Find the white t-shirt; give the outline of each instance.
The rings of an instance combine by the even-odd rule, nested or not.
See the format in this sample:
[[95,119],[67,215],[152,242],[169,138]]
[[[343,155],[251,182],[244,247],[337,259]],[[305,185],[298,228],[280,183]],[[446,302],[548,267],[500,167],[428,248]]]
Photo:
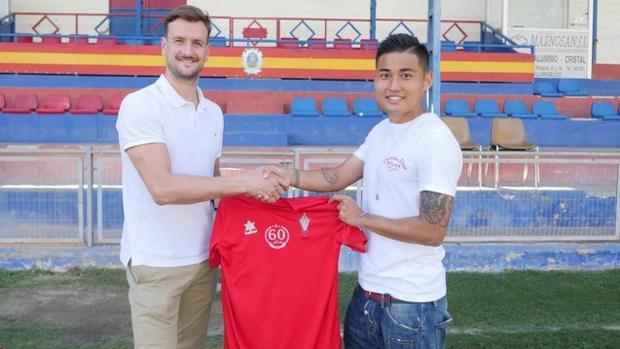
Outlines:
[[121,260],[125,266],[131,258],[132,265],[144,265],[160,267],[169,267],[189,265],[200,263],[207,259],[214,212],[211,202],[177,205],[158,205],[152,197],[126,152],[127,148],[150,143],[166,143],[170,158],[172,174],[178,174],[213,177],[215,160],[221,156],[223,132],[223,117],[221,109],[214,103],[206,99],[198,87],[199,104],[197,108],[179,95],[166,78],[162,75],[155,83],[128,95],[122,102],[116,126],[118,131],[121,151],[123,191],[124,223],[121,244]]
[[[448,128],[435,114],[426,113],[407,123],[397,124],[385,119],[373,128],[362,145],[353,154],[364,162],[362,209],[366,212],[394,219],[419,216],[419,200],[421,191],[431,191],[454,196],[462,165],[462,154],[458,143]],[[427,302],[439,299],[446,294],[445,270],[441,262],[445,254],[443,246],[435,247],[394,240],[366,230],[368,236],[367,253],[362,255],[359,273],[359,283],[365,290],[391,295],[396,298],[414,302]]]

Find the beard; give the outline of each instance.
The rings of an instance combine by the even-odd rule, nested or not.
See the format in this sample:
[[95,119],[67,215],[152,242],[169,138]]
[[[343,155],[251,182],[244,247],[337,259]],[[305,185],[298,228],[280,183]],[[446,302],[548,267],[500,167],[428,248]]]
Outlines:
[[178,62],[182,62],[183,60],[176,59],[174,60],[168,60],[166,64],[169,70],[174,77],[181,80],[196,80],[199,76],[201,71],[204,64],[197,66],[193,71],[187,72],[183,72],[178,66],[173,63]]

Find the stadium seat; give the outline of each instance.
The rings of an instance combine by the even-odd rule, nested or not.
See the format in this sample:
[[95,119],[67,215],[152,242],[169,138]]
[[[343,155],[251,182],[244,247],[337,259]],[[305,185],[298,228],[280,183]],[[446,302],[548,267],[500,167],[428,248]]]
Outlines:
[[36,95],[27,93],[16,94],[11,103],[11,104],[3,109],[4,113],[18,114],[22,113],[25,114],[30,113],[35,110],[38,106],[38,100]]
[[228,45],[227,42],[227,38],[223,36],[213,36],[209,38],[209,46],[214,47],[225,47]]
[[464,41],[463,44],[463,51],[468,52],[481,52],[481,42],[479,41]]
[[88,45],[89,43],[89,39],[88,35],[72,35],[74,36],[70,36],[69,39],[68,43],[72,44],[83,45]]
[[524,100],[506,100],[504,103],[504,112],[510,116],[523,119],[536,119],[538,116],[535,114],[530,112]]
[[307,117],[312,117],[319,116],[319,113],[317,109],[316,103],[314,99],[310,97],[293,97],[291,104],[291,112],[292,116]]
[[458,142],[462,150],[481,150],[481,145],[476,143],[472,142],[470,133],[469,126],[467,119],[463,117],[457,117],[445,116],[440,118],[449,128]]
[[565,115],[558,113],[554,102],[550,101],[534,101],[532,111],[536,114],[542,119],[555,120],[563,120],[568,118]]
[[491,147],[497,150],[537,150],[537,146],[528,142],[525,132],[522,119],[513,118],[496,118],[498,119],[493,119],[491,141]]
[[335,38],[334,41],[334,49],[339,50],[345,50],[352,49],[352,41],[351,39],[339,38]]
[[327,47],[327,43],[325,38],[310,38],[308,41],[308,47],[311,49],[326,49]]
[[45,35],[41,36],[41,43],[46,44],[60,44],[61,42],[61,36],[57,35]]
[[360,48],[364,50],[376,50],[378,46],[378,40],[376,39],[361,39],[360,42]]
[[620,115],[616,111],[612,103],[610,102],[594,102],[591,106],[591,114],[593,118],[597,118],[607,120],[620,120]]
[[374,98],[364,98],[358,97],[353,100],[353,113],[358,116],[363,117],[382,117],[384,112],[380,110],[376,101]]
[[282,37],[277,45],[281,48],[285,48],[289,49],[293,48],[294,49],[299,48],[299,39],[294,37]]
[[442,40],[441,43],[441,51],[448,52],[455,52],[456,50],[456,44],[454,41],[448,40]]
[[31,35],[19,35],[15,37],[15,42],[20,43],[32,43],[33,41],[33,36]]
[[96,114],[102,111],[103,107],[103,101],[101,96],[97,95],[80,95],[77,100],[77,104],[68,111],[73,114]]
[[323,115],[328,116],[350,116],[351,114],[348,107],[346,100],[342,98],[324,98],[322,105],[322,109]]
[[476,100],[474,106],[474,112],[480,116],[487,118],[505,117],[508,115],[501,112],[498,107],[496,101],[491,99],[484,99],[480,100]]
[[568,96],[587,96],[588,94],[580,90],[578,79],[573,79],[568,78],[564,79],[560,79],[558,83],[558,91]]
[[117,42],[116,38],[104,35],[101,35],[97,37],[96,44],[99,45],[115,45],[118,43]]
[[6,100],[4,94],[0,93],[0,110],[4,109],[6,106]]
[[539,95],[543,97],[563,97],[563,94],[557,91],[551,83],[547,81],[536,81],[534,84],[534,93],[535,95]]
[[469,117],[475,117],[478,115],[470,110],[466,100],[460,99],[452,99],[446,101],[444,111],[446,115],[454,116]]
[[118,94],[112,96],[107,106],[103,109],[102,113],[106,115],[117,115],[120,108],[121,103],[125,96],[126,95]]
[[63,114],[70,109],[71,105],[71,101],[69,95],[49,95],[44,98],[42,104],[36,111],[39,114]]

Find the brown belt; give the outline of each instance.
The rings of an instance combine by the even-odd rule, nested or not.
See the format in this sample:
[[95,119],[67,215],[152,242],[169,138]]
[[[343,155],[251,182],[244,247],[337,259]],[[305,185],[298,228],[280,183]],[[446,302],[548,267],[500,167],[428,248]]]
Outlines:
[[367,291],[362,289],[364,296],[368,299],[376,301],[382,304],[401,303],[411,303],[404,300],[402,300],[395,298],[388,294],[384,294]]

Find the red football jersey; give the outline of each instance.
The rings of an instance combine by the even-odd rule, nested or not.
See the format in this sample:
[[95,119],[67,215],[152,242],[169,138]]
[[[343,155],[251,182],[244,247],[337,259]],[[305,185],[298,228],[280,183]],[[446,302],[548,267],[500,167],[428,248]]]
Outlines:
[[211,267],[222,266],[222,305],[224,321],[224,348],[289,349],[332,349],[341,347],[340,330],[338,312],[338,261],[341,244],[358,251],[365,252],[366,237],[362,231],[339,220],[336,202],[329,203],[326,197],[282,199],[273,204],[266,204],[245,195],[221,199],[211,239],[209,261]]

